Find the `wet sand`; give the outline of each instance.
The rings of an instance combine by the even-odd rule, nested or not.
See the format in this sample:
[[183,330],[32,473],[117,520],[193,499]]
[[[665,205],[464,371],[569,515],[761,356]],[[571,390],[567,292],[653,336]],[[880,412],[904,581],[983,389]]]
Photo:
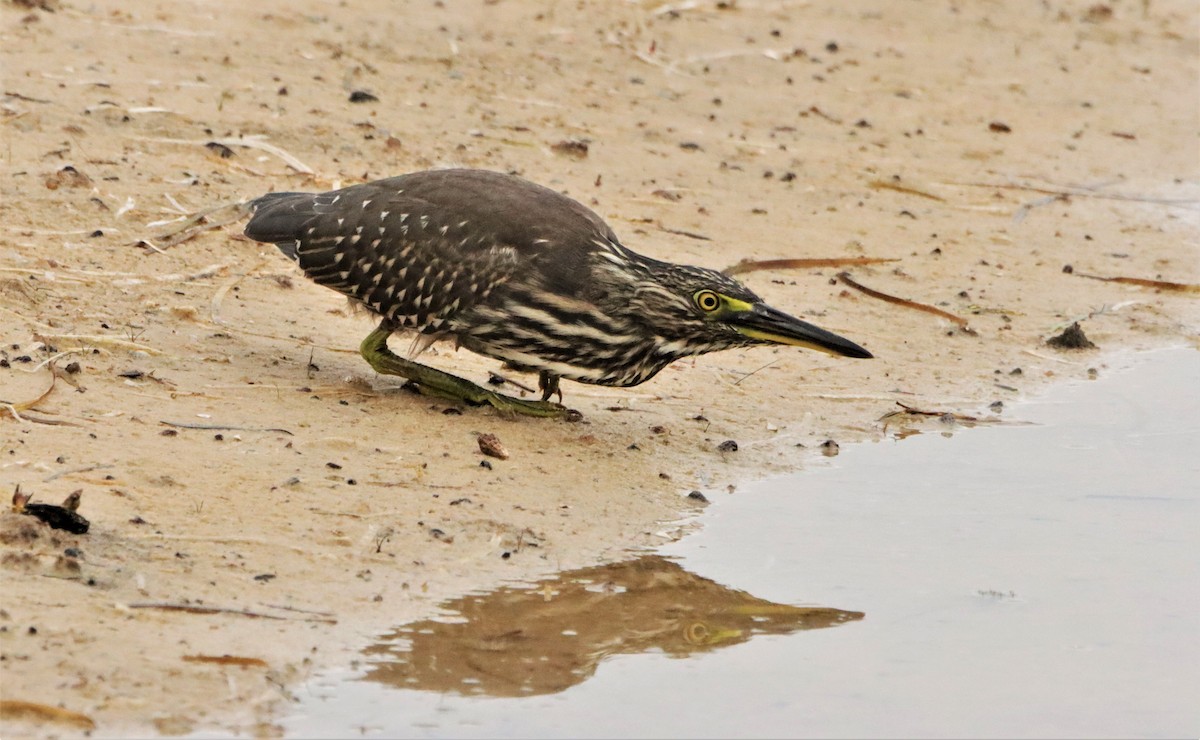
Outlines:
[[[1198,342],[1196,293],[1089,279],[1086,275],[1200,284],[1197,13],[1188,2],[1051,6],[764,3],[474,4],[151,2],[44,2],[0,5],[3,100],[0,110],[0,401],[0,482],[53,504],[80,488],[89,534],[56,533],[17,513],[0,515],[0,612],[5,736],[73,734],[92,721],[104,735],[210,729],[269,733],[298,680],[348,659],[369,635],[434,614],[442,599],[598,563],[683,535],[702,509],[685,494],[727,495],[748,479],[802,467],[828,438],[843,444],[877,438],[896,403],[976,415],[1055,379],[1086,377],[1112,349]],[[413,396],[371,372],[355,350],[372,325],[332,292],[306,282],[274,248],[245,240],[225,209],[187,240],[170,243],[184,216],[277,190],[320,190],[443,165],[511,171],[574,196],[604,216],[630,248],[658,258],[722,268],[744,259],[867,257],[895,260],[877,265],[756,271],[740,277],[770,303],[865,345],[878,359],[850,362],[789,348],[731,351],[674,364],[649,383],[626,391],[564,383],[565,401],[585,415],[582,424],[509,418]],[[428,355],[432,363],[482,382],[497,363],[440,344]],[[968,325],[872,298],[835,279],[844,268],[862,285],[943,309]],[[1072,353],[1043,343],[1075,320],[1100,349]],[[512,457],[484,460],[477,434],[496,433]],[[17,701],[80,713],[53,716]],[[224,655],[253,659],[234,666],[209,660]]]

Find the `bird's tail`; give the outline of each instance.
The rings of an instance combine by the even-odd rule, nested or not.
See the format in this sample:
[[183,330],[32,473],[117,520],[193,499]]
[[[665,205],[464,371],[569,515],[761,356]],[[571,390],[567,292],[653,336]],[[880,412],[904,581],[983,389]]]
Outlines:
[[245,236],[260,242],[273,243],[288,257],[295,260],[297,244],[302,235],[302,230],[307,222],[314,214],[314,193],[280,192],[267,194],[248,203],[252,215],[244,230]]

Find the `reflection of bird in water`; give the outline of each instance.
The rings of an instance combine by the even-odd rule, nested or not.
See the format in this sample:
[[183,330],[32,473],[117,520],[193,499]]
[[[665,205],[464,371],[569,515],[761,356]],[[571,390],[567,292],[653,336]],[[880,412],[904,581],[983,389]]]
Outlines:
[[[489,171],[460,169],[414,173],[325,193],[271,193],[250,203],[254,213],[244,231],[252,240],[274,243],[314,281],[336,290],[381,317],[381,324],[361,343],[361,354],[378,372],[406,377],[427,394],[534,416],[565,416],[569,410],[548,400],[558,391],[560,378],[608,386],[632,386],[644,382],[676,359],[714,351],[763,344],[798,345],[837,355],[866,358],[872,355],[855,343],[772,308],[736,280],[714,270],[658,261],[628,250],[598,215],[570,198],[517,177]],[[467,349],[540,374],[542,401],[512,398],[390,352],[386,341],[393,332],[417,331],[416,353],[437,338],[451,338]]]
[[631,561],[567,572],[527,588],[504,587],[488,594],[462,597],[443,606],[462,615],[454,622],[424,620],[400,628],[364,652],[371,659],[365,679],[403,688],[499,696],[520,696],[555,693],[586,680],[608,655],[661,651],[675,658],[742,642],[757,634],[781,634],[828,627],[862,619],[864,613],[817,607],[799,607],[768,602],[689,573],[674,562],[655,555]]

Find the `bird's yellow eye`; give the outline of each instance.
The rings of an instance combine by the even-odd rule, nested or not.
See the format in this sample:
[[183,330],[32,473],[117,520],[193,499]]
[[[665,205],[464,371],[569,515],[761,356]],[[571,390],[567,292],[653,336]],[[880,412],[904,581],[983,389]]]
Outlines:
[[721,300],[717,294],[710,290],[704,290],[697,292],[694,296],[694,300],[697,306],[702,310],[706,312],[712,312],[718,309],[721,304]]
[[707,643],[710,635],[710,631],[704,623],[700,622],[692,623],[685,627],[684,632],[684,638],[687,643],[694,645],[703,645]]

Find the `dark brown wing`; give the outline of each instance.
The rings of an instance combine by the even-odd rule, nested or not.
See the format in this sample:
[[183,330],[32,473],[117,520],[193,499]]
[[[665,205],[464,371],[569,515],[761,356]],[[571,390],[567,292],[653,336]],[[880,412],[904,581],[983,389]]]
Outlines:
[[244,231],[251,239],[274,243],[316,282],[341,292],[400,325],[438,332],[455,313],[487,300],[494,290],[517,274],[572,294],[585,285],[590,253],[617,239],[602,219],[584,206],[560,194],[517,177],[481,170],[445,170],[415,173],[320,194],[273,193],[253,201],[254,214]]

